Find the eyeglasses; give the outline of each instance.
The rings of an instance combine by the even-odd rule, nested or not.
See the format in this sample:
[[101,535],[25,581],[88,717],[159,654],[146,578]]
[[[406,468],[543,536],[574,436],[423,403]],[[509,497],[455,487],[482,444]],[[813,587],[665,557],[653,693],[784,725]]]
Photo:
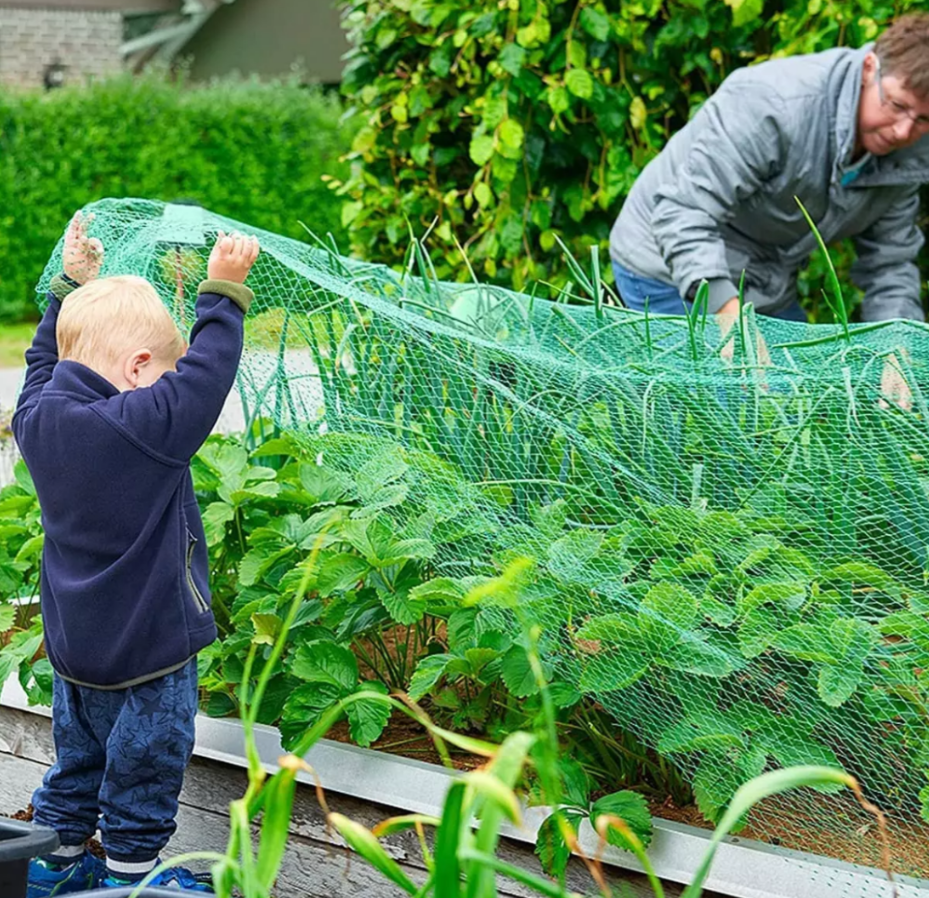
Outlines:
[[919,130],[929,130],[929,116],[923,115],[916,115],[909,106],[896,100],[887,98],[882,85],[881,59],[877,58],[875,75],[877,84],[879,99],[882,106],[889,106],[896,119],[909,118]]

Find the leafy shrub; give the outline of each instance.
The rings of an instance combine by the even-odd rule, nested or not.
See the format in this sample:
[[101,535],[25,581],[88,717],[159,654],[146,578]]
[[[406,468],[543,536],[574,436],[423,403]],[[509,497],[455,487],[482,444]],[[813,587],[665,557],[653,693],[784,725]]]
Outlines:
[[[613,0],[511,0],[507,4],[494,0],[344,0],[356,47],[345,70],[343,89],[362,121],[351,149],[360,166],[342,188],[349,199],[342,212],[356,251],[373,260],[400,262],[408,245],[409,226],[420,235],[437,219],[430,240],[439,277],[466,280],[470,275],[454,243],[464,246],[474,268],[496,281],[518,289],[537,278],[562,283],[569,273],[555,242],[560,237],[578,259],[588,258],[590,243],[599,243],[604,260],[609,229],[637,175],[732,69],[773,56],[815,52],[840,44],[857,46],[875,37],[881,25],[916,3],[863,0],[840,4],[829,0],[657,0],[622,4]],[[804,294],[816,300],[823,279],[817,268],[804,283]]]
[[316,233],[339,232],[338,202],[320,176],[344,171],[339,159],[350,143],[351,131],[341,125],[338,99],[290,82],[223,81],[205,87],[170,83],[156,76],[133,78],[126,76],[85,87],[70,87],[47,94],[5,92],[0,98],[0,248],[5,262],[0,273],[0,322],[35,316],[32,290],[71,213],[90,202],[108,196],[134,196],[171,201],[188,199],[252,225],[294,237],[302,236],[301,219]]

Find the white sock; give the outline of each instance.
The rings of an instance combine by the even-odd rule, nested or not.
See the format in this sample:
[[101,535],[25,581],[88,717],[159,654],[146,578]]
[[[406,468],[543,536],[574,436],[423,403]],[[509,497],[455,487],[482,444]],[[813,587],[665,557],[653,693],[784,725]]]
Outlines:
[[83,844],[78,845],[62,845],[52,853],[45,856],[45,859],[53,863],[58,863],[65,864],[73,861],[82,856],[85,850]]
[[150,861],[131,863],[114,860],[107,856],[106,861],[107,868],[111,873],[135,876],[143,876],[151,871],[156,866],[157,858],[151,859]]

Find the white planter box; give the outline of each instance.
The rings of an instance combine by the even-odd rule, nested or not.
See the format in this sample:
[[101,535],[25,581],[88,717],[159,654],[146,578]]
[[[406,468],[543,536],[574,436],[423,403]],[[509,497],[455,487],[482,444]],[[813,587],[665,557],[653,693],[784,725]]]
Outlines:
[[[738,898],[892,898],[893,889],[882,871],[730,836],[719,848],[706,888]],[[445,794],[456,773],[440,766],[323,739],[305,756],[326,790],[413,812],[439,816]],[[654,837],[648,853],[657,874],[664,881],[691,883],[709,842],[710,831],[653,817]],[[195,755],[247,768],[241,722],[233,719],[216,719],[198,713]],[[277,759],[284,753],[277,728],[259,725],[255,729],[257,747],[264,767],[270,772],[277,770]],[[18,681],[9,679],[0,694],[0,705],[50,717],[50,708],[30,707]],[[534,843],[538,828],[548,813],[542,808],[525,808],[522,828],[505,827],[507,837]],[[929,898],[929,881],[897,876],[898,898]],[[605,863],[632,870],[642,870],[634,855],[606,845],[600,854]],[[578,835],[581,847],[590,856],[600,849],[598,836],[585,820]],[[298,773],[298,780],[315,786],[314,778],[305,773]]]

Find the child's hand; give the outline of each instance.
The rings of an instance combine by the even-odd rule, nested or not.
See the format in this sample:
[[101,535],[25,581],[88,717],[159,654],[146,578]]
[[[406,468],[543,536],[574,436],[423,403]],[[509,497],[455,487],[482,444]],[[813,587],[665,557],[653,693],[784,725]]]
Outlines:
[[252,266],[259,255],[260,248],[256,236],[247,237],[234,232],[231,236],[220,231],[210,256],[208,266],[208,278],[226,280],[238,283],[244,283]]
[[65,275],[82,285],[98,277],[103,260],[104,250],[102,242],[96,238],[88,238],[86,232],[87,227],[93,219],[92,214],[85,218],[79,211],[72,219],[66,232],[63,254],[63,267]]

